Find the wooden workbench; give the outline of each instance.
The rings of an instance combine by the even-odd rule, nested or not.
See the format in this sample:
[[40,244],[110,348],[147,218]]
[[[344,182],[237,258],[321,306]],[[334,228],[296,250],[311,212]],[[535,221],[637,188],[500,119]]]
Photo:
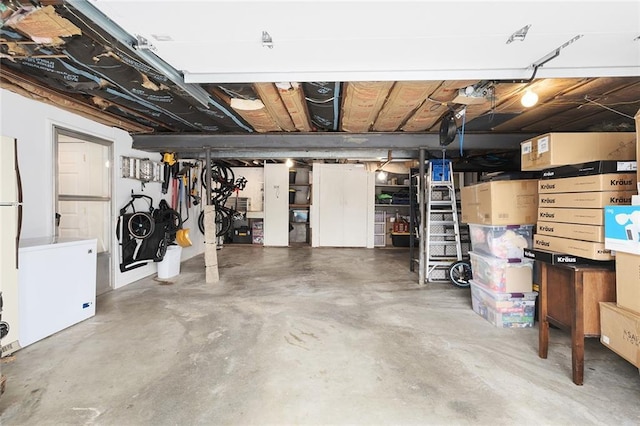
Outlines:
[[571,332],[572,352],[572,377],[575,384],[582,385],[584,376],[584,337],[600,337],[600,319],[599,302],[612,302],[616,301],[615,280],[615,271],[609,266],[605,267],[588,265],[557,265],[541,262],[539,298],[539,356],[546,359],[548,354],[549,324]]

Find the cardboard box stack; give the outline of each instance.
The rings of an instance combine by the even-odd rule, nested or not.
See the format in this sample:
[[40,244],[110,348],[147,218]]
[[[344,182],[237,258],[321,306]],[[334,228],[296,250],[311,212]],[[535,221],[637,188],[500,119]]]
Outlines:
[[[607,207],[605,217],[605,231],[606,241],[605,245],[615,251],[616,279],[616,303],[600,303],[601,327],[601,342],[640,369],[640,230],[628,225],[623,219],[630,219],[630,214],[640,222],[640,205],[637,206],[625,206],[619,209]],[[620,238],[620,232],[624,234],[624,239]],[[617,215],[620,221],[614,220]]]
[[597,261],[610,261],[614,259],[610,250],[605,248],[604,239],[604,207],[608,205],[622,205],[629,204],[635,191],[637,180],[634,161],[596,161],[594,162],[546,170],[538,184],[539,200],[537,234],[534,240],[534,249],[566,254]]
[[537,180],[489,181],[488,182],[461,188],[462,222],[468,223],[472,250],[469,254],[472,267],[471,293],[473,310],[497,327],[532,327],[535,313],[535,300],[537,293],[532,291],[532,279],[533,261],[523,257],[523,248],[531,248],[537,205]]
[[534,239],[534,250],[526,253],[534,259],[538,250],[543,257],[552,254],[571,255],[574,260],[581,259],[596,261],[613,261],[613,255],[604,246],[604,232],[603,207],[610,204],[624,205],[629,203],[636,186],[635,157],[636,145],[634,132],[594,133],[547,133],[521,143],[521,167],[522,171],[541,170],[543,174],[538,186],[539,193],[536,235]]
[[[601,327],[601,342],[606,346],[640,369],[640,200],[636,200],[635,205],[627,206],[606,206],[605,211],[605,247],[615,252],[616,278],[616,303],[600,303]],[[637,158],[640,158],[640,110],[636,116],[637,148]],[[636,177],[640,180],[640,169]]]

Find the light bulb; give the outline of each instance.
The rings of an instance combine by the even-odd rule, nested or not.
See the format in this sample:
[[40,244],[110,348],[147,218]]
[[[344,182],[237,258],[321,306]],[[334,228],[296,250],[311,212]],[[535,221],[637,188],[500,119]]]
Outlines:
[[288,168],[289,168],[293,167],[294,163],[293,163],[292,159],[287,159],[285,163]]
[[525,93],[522,97],[521,100],[521,104],[525,107],[531,107],[535,105],[538,101],[538,95],[534,92],[529,89],[527,89]]
[[385,181],[387,177],[387,173],[385,171],[381,170],[379,170],[377,174],[377,179],[382,182],[383,181]]

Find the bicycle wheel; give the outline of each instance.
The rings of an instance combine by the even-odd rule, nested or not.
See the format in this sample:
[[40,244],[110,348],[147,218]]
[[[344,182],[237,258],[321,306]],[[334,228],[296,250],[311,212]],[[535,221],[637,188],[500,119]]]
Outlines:
[[128,229],[130,233],[134,238],[139,239],[144,239],[148,237],[153,233],[155,225],[154,226],[154,221],[151,216],[147,213],[143,212],[134,212],[130,217],[128,221]]
[[156,210],[155,213],[156,218],[156,222],[165,226],[165,230],[172,236],[175,236],[176,231],[181,228],[182,224],[182,220],[181,216],[179,212],[173,209],[167,209],[163,210]]
[[[235,176],[233,170],[223,164],[218,162],[214,162],[211,166],[211,175],[212,189],[220,188],[222,186],[234,186],[235,180]],[[201,180],[203,187],[207,187],[208,183],[206,177],[206,168],[203,168],[201,175]]]
[[471,266],[469,262],[465,260],[461,260],[453,263],[449,268],[448,273],[449,277],[453,284],[461,288],[465,288],[470,286],[470,281],[472,278],[472,273]]
[[205,234],[204,219],[204,211],[201,211],[198,218],[198,227],[200,231],[203,235]]
[[224,236],[229,232],[232,223],[232,219],[229,214],[228,210],[220,208],[222,209],[216,209],[216,222],[217,228],[216,237]]
[[168,244],[167,240],[167,236],[165,233],[165,237],[160,240],[158,244],[158,246],[155,257],[156,261],[162,261],[166,253]]

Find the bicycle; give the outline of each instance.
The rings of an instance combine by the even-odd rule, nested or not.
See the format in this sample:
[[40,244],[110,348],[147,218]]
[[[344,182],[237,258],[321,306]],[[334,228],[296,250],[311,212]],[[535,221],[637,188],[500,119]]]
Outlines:
[[449,278],[455,286],[462,288],[466,288],[470,286],[470,281],[472,278],[472,268],[470,263],[468,259],[463,259],[453,263],[448,270],[448,274]]

